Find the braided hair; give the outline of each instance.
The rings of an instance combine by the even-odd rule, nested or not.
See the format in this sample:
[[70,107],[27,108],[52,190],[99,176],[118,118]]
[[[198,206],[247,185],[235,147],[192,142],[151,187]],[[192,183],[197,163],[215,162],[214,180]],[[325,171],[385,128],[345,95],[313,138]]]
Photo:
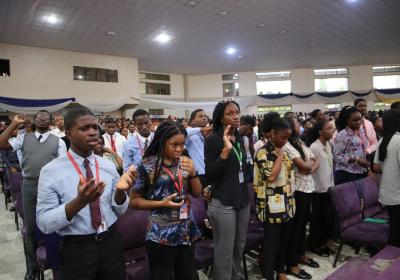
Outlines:
[[299,135],[297,134],[295,126],[295,120],[297,120],[297,118],[293,117],[285,117],[284,119],[290,124],[292,131],[292,133],[288,140],[288,141],[300,154],[302,159],[306,161],[306,157],[301,144],[301,140]]
[[187,134],[185,129],[182,124],[170,120],[166,120],[160,124],[154,134],[153,140],[151,142],[149,146],[143,155],[143,159],[152,156],[156,156],[156,161],[154,173],[154,178],[152,186],[153,190],[160,174],[161,169],[161,165],[164,161],[164,154],[165,144],[167,140],[176,135],[183,134],[186,138]]

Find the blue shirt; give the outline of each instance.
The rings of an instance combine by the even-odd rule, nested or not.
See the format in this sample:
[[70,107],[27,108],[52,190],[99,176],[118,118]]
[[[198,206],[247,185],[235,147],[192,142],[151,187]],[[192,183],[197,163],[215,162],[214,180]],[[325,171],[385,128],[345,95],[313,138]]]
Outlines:
[[190,127],[186,128],[187,135],[185,144],[189,154],[194,163],[195,168],[197,172],[201,175],[205,174],[204,153],[204,142],[205,142],[203,134],[201,132],[201,128],[198,127],[194,128]]
[[[201,237],[200,230],[195,222],[191,207],[189,207],[188,219],[170,219],[172,211],[180,211],[176,208],[157,208],[152,210],[149,218],[149,222],[146,240],[148,240],[165,245],[171,246],[188,245],[192,242]],[[154,187],[150,186],[154,177],[154,172],[156,161],[156,157],[152,156],[144,159],[138,170],[138,177],[131,191],[140,193],[142,197],[151,200],[161,200],[170,195],[177,192],[174,187],[173,181],[163,169],[160,170],[160,175]],[[188,199],[188,173],[183,171],[183,194]],[[177,164],[175,163],[167,166],[172,174],[177,174]],[[187,205],[191,204],[186,201]]]
[[[37,208],[36,212],[37,220],[37,224],[41,231],[47,234],[55,232],[63,236],[68,235],[86,235],[96,233],[96,230],[92,227],[90,211],[89,205],[87,205],[74,216],[71,221],[68,221],[66,216],[65,205],[78,196],[78,190],[79,176],[73,165],[66,154],[46,164],[41,170],[39,179],[38,188]],[[127,196],[123,204],[119,205],[114,201],[115,187],[119,179],[119,176],[113,163],[106,159],[91,154],[88,158],[92,172],[96,178],[95,157],[99,165],[99,180],[106,183],[104,191],[100,198],[100,207],[102,219],[108,228],[116,222],[118,216],[126,212],[129,201]],[[84,158],[70,150],[71,154],[82,171],[83,174],[87,174],[83,165]]]
[[123,160],[123,171],[126,172],[132,164],[137,170],[137,168],[141,162],[144,151],[145,143],[146,139],[148,140],[148,145],[149,147],[151,141],[153,138],[153,132],[146,138],[142,136],[138,134],[127,140],[124,147]]

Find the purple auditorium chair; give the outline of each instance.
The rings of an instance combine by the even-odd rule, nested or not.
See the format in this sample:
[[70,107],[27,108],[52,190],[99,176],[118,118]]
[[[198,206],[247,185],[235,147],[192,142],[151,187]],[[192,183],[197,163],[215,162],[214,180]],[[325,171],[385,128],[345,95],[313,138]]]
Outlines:
[[124,254],[126,269],[127,279],[142,280],[150,279],[146,249],[146,234],[148,222],[149,211],[141,210],[135,210],[129,208],[126,213],[118,218],[116,226],[122,237],[124,246]]
[[388,224],[380,224],[365,222],[363,220],[361,209],[361,201],[354,182],[349,182],[332,187],[329,191],[336,213],[339,224],[340,234],[341,239],[339,248],[337,251],[334,262],[333,267],[336,267],[337,262],[341,252],[344,243],[352,243],[362,245],[383,246],[387,243],[388,233]]
[[9,200],[11,197],[10,187],[9,180],[10,180],[9,176],[9,172],[8,172],[5,167],[4,169],[1,173],[0,171],[0,177],[1,175],[3,179],[2,182],[2,191],[4,195],[5,201],[5,207],[7,211],[8,209],[8,204]]
[[248,280],[248,275],[246,259],[246,254],[252,250],[257,250],[260,254],[262,250],[258,250],[262,247],[264,240],[264,231],[262,223],[259,220],[256,213],[256,195],[253,188],[253,184],[249,182],[248,187],[249,196],[250,210],[250,218],[248,227],[247,238],[245,247],[242,261],[243,261],[244,274],[245,280]]
[[357,190],[360,196],[361,200],[362,213],[364,218],[369,218],[369,217],[385,219],[388,220],[388,215],[387,211],[383,209],[382,205],[378,202],[379,194],[379,187],[378,182],[374,176],[369,176],[360,180],[354,181]]
[[212,268],[213,260],[213,253],[214,249],[213,242],[211,238],[206,238],[211,235],[210,233],[210,229],[207,228],[205,224],[205,219],[207,219],[206,203],[203,197],[195,198],[192,196],[190,196],[191,204],[194,217],[195,220],[202,233],[203,237],[195,243],[195,247],[196,245],[195,252],[195,264],[197,269],[203,269],[207,271],[210,268]]
[[48,269],[52,269],[53,273],[53,280],[60,279],[57,272],[59,268],[60,256],[60,248],[62,237],[56,233],[48,234],[43,234],[38,229],[38,234],[37,234],[39,242],[39,246],[36,252],[36,257],[38,266],[39,274],[38,276],[39,280],[44,280],[44,271]]
[[19,214],[23,219],[22,196],[21,192],[22,180],[22,173],[18,172],[18,173],[11,174],[10,179],[9,186],[10,184],[10,191],[14,206],[15,210],[14,214],[15,216],[15,221],[17,229],[18,230],[19,230],[18,217]]

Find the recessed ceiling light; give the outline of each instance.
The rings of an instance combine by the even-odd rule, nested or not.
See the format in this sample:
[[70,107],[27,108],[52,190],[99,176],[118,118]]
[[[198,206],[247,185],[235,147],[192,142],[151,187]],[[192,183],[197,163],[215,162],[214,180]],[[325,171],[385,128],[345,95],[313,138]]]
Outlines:
[[169,35],[163,32],[163,33],[158,34],[154,39],[156,41],[163,44],[168,43],[170,40],[171,42],[172,37]]
[[192,8],[196,6],[198,3],[195,1],[190,1],[185,4],[185,5]]
[[266,25],[262,23],[262,24],[257,25],[257,28],[264,28],[265,26]]
[[48,23],[52,24],[56,24],[60,22],[60,18],[53,14],[49,14],[51,15],[47,15],[44,17],[44,21],[46,21]]
[[106,33],[106,35],[111,36],[115,36],[116,34],[116,32],[112,31],[110,31]]
[[227,11],[221,11],[217,14],[222,17],[223,17],[229,14],[228,13]]
[[226,53],[229,55],[231,55],[235,54],[237,50],[235,48],[231,47],[230,47],[226,49]]
[[285,34],[289,31],[285,30],[282,30],[278,32],[281,34]]
[[308,46],[311,47],[315,47],[317,45],[314,43],[309,43]]
[[237,58],[240,59],[244,57],[242,55],[238,55]]

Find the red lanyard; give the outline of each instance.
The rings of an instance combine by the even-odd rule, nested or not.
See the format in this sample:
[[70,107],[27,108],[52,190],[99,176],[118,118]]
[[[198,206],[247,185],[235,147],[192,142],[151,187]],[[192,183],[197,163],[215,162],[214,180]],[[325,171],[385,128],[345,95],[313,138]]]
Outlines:
[[167,173],[173,182],[176,190],[177,190],[179,195],[183,194],[182,193],[183,185],[182,173],[179,167],[178,168],[178,181],[177,183],[176,178],[172,173],[167,167],[163,166],[163,170]]
[[111,148],[115,153],[116,151],[115,142],[113,138],[113,135],[109,135],[109,140],[111,147]]
[[[86,176],[84,176],[80,168],[73,157],[72,156],[68,150],[67,155],[68,157],[71,162],[79,175],[83,177],[85,181],[85,185],[87,183],[86,178]],[[96,183],[100,182],[99,181],[99,165],[97,160],[95,157],[96,178]]]

